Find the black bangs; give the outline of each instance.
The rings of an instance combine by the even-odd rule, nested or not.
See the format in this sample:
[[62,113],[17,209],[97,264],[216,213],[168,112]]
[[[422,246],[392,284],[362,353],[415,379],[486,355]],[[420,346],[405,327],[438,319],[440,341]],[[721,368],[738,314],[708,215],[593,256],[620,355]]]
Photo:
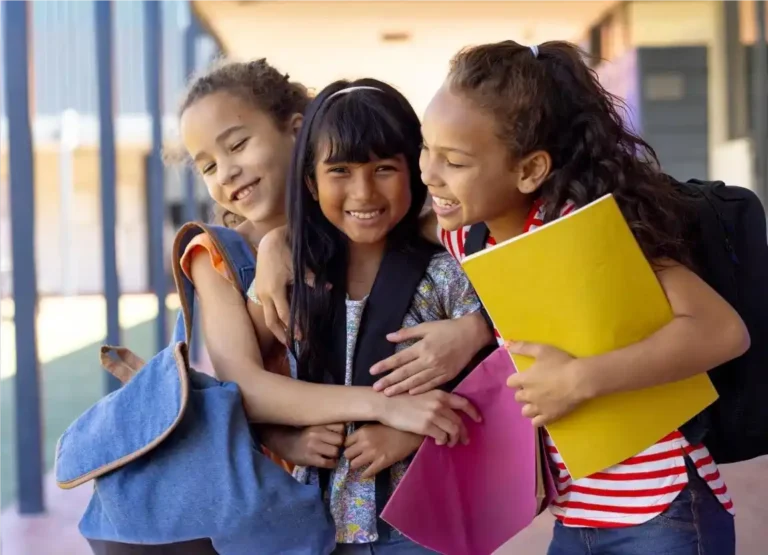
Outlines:
[[413,137],[413,132],[409,133],[401,121],[391,115],[398,112],[387,105],[393,102],[387,95],[377,91],[355,91],[330,100],[330,106],[320,115],[320,119],[314,126],[312,139],[313,149],[318,157],[324,156],[323,162],[330,164],[337,163],[367,163],[373,159],[383,159],[392,158],[399,154],[405,154],[416,145],[409,145],[408,136]]

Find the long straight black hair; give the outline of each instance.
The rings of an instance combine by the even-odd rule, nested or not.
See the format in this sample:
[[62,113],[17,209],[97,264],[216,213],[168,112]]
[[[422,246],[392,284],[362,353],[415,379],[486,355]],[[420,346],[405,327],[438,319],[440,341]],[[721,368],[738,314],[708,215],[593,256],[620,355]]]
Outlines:
[[[407,249],[419,238],[418,218],[426,197],[426,188],[420,177],[419,160],[421,140],[420,120],[406,98],[393,87],[374,79],[360,79],[353,82],[342,80],[328,86],[310,103],[294,149],[287,185],[287,203],[288,225],[294,272],[294,283],[291,298],[290,336],[292,349],[297,361],[298,378],[321,383],[330,362],[333,326],[343,325],[345,314],[337,314],[334,295],[346,294],[346,278],[348,257],[348,238],[325,218],[309,187],[316,183],[316,168],[319,155],[326,154],[325,163],[366,163],[374,159],[387,159],[401,154],[405,157],[410,175],[411,205],[409,211],[388,235],[388,248]],[[307,271],[314,275],[314,285],[307,285]],[[340,90],[365,87],[334,95]]]

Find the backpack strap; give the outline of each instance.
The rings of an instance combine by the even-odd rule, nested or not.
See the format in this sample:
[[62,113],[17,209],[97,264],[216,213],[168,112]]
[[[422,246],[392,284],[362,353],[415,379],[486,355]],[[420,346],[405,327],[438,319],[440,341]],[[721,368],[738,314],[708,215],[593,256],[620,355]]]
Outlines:
[[471,226],[467,234],[464,246],[464,251],[466,256],[479,252],[485,249],[490,233],[486,224],[482,222]]
[[[486,224],[481,222],[477,224],[472,225],[467,233],[464,245],[465,256],[469,256],[485,249],[490,236],[490,232]],[[483,305],[480,311],[490,329],[494,331],[495,327],[489,314]]]
[[180,298],[181,310],[174,329],[172,342],[184,341],[189,345],[192,339],[192,330],[194,319],[194,286],[181,269],[181,257],[194,237],[202,233],[207,234],[214,246],[221,255],[228,272],[241,295],[245,299],[248,288],[255,275],[256,253],[250,242],[241,235],[236,230],[220,226],[211,226],[200,223],[193,222],[185,224],[178,232],[173,243],[172,270],[175,284]]

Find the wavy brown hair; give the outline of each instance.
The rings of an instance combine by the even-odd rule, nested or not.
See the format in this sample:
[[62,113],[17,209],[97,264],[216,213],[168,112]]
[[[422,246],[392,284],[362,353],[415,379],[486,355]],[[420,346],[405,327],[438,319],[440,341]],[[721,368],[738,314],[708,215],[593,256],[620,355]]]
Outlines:
[[552,171],[536,194],[544,200],[546,223],[556,218],[569,199],[581,207],[608,193],[613,194],[646,257],[652,261],[668,258],[687,264],[690,258],[684,233],[691,207],[676,190],[673,181],[662,172],[654,149],[628,127],[620,112],[627,109],[621,100],[604,89],[594,71],[585,63],[586,53],[568,42],[549,42],[539,45],[537,56],[530,48],[510,40],[463,49],[452,59],[448,80],[450,88],[494,116],[498,137],[507,145],[511,158],[515,160],[537,150],[547,151],[552,158]]

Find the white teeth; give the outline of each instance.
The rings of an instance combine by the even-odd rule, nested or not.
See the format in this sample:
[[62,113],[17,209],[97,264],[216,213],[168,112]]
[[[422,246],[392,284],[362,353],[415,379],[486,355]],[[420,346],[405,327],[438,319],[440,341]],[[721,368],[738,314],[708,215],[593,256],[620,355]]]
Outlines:
[[432,198],[437,205],[441,207],[448,208],[455,206],[459,204],[457,201],[455,201],[434,196]]
[[235,196],[235,200],[240,200],[246,197],[252,191],[253,187],[252,185],[251,185],[237,192]]
[[366,220],[371,219],[383,213],[383,210],[376,210],[374,211],[349,211],[348,213],[354,217],[359,219]]

